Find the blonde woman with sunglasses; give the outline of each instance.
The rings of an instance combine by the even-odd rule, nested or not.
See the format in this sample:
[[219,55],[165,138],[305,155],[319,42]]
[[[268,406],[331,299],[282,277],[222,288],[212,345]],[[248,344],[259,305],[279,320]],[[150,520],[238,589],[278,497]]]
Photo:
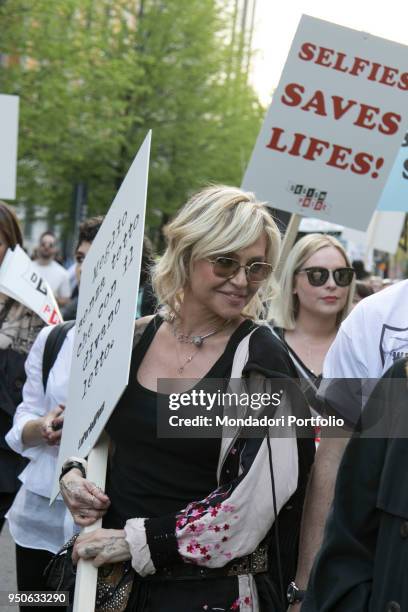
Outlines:
[[[354,291],[355,273],[346,252],[340,242],[332,236],[321,234],[309,234],[300,239],[293,247],[284,265],[280,281],[280,294],[270,310],[270,316],[274,324],[274,331],[286,348],[302,381],[302,386],[312,414],[316,416],[315,408],[320,409],[316,403],[316,396],[322,373],[324,359],[336,335],[340,325],[351,309]],[[300,603],[304,597],[307,580],[299,565],[295,582],[289,584],[287,596],[293,612],[298,612]],[[309,535],[302,526],[301,537],[301,547],[305,554],[309,552],[310,544]],[[316,445],[320,440],[320,427],[315,430]]]
[[309,234],[300,239],[293,247],[283,268],[280,284],[281,291],[272,311],[275,329],[285,344],[296,366],[303,377],[307,375],[314,383],[321,375],[325,356],[336,335],[341,322],[351,309],[355,283],[354,279],[355,273],[346,252],[340,242],[334,237],[323,234]]
[[[62,468],[61,492],[77,523],[85,527],[104,514],[104,528],[80,536],[75,545],[72,559],[92,559],[97,566],[116,561],[130,561],[136,572],[127,612],[189,612],[201,610],[239,610],[247,612],[280,612],[285,609],[281,576],[294,571],[300,517],[307,477],[314,453],[313,440],[293,437],[275,439],[275,432],[263,430],[260,438],[246,438],[239,427],[221,440],[189,435],[175,439],[159,438],[156,431],[158,400],[171,408],[171,397],[158,387],[160,379],[168,379],[194,392],[211,379],[248,378],[248,385],[260,380],[268,390],[274,379],[297,377],[285,350],[267,326],[256,322],[265,317],[264,304],[273,291],[272,273],[279,256],[280,234],[266,207],[250,194],[233,187],[213,186],[193,195],[165,230],[167,249],[153,272],[153,286],[162,308],[156,316],[140,318],[136,323],[138,341],[133,350],[129,384],[106,426],[115,450],[111,461],[106,500],[102,503],[89,493],[93,487],[73,462]],[[275,517],[279,513],[279,534],[284,538],[280,549],[268,539],[278,533]],[[221,400],[208,416],[225,407]],[[246,357],[237,369],[237,354]],[[190,404],[186,413],[192,415]]]

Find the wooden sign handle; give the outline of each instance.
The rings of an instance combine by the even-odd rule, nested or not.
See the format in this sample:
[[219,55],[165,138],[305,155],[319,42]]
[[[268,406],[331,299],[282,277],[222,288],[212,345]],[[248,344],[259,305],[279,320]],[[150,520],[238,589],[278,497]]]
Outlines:
[[277,280],[279,280],[281,276],[283,266],[295,242],[302,216],[298,214],[292,214],[285,233],[282,245],[279,263],[275,275]]

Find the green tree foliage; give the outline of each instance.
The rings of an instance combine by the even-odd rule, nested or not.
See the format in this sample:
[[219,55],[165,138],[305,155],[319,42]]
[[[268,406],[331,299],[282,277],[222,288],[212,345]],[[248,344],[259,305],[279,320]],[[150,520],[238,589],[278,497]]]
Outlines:
[[228,1],[224,5],[218,0],[85,0],[4,0],[0,5],[0,52],[6,60],[0,71],[0,92],[20,94],[20,121],[18,187],[18,202],[33,208],[44,205],[52,214],[63,213],[70,224],[69,210],[74,184],[80,182],[87,184],[91,212],[101,212],[107,209],[148,129],[153,129],[153,135],[149,191],[148,224],[157,227],[180,206],[191,191],[208,182],[239,184],[260,125],[262,111],[254,93],[248,85],[240,56],[241,50],[231,45],[231,17]]

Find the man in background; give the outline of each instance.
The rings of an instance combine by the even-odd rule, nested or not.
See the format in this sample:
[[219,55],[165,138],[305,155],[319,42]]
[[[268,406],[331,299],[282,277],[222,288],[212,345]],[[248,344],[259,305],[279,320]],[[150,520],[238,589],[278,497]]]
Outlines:
[[[323,373],[324,379],[352,379],[365,381],[372,379],[371,387],[397,360],[408,356],[408,319],[406,307],[408,296],[408,280],[404,280],[384,290],[376,293],[361,301],[343,322],[335,339],[327,354],[324,364]],[[326,437],[322,428],[322,440],[317,451],[309,482],[303,515],[303,520],[297,573],[295,583],[297,589],[303,592],[307,585],[310,572],[317,552],[322,542],[325,524],[332,503],[337,472],[348,440],[345,436],[341,438]],[[291,612],[300,611],[301,602],[295,601],[290,608]],[[344,412],[337,411],[337,416],[346,416],[350,411],[350,406],[343,405]],[[355,423],[359,415],[354,413],[352,420]],[[302,608],[305,612],[309,609],[307,603]]]
[[94,239],[102,224],[104,217],[102,215],[89,218],[82,222],[79,229],[79,233],[77,245],[75,251],[75,273],[77,284],[77,289],[69,302],[61,310],[61,314],[65,320],[75,320],[77,312],[80,280],[82,264],[91,246]]
[[57,252],[57,243],[55,234],[50,231],[46,231],[40,236],[39,243],[37,250],[37,257],[34,262],[34,266],[40,276],[46,280],[54,294],[57,301],[60,306],[64,305],[69,301],[71,294],[68,272],[58,263],[55,260]]

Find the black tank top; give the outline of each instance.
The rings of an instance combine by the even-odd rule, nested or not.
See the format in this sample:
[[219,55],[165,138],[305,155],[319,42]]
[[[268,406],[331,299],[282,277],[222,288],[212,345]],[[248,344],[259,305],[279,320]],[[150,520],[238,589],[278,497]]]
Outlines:
[[[183,509],[188,503],[205,497],[217,487],[216,473],[220,449],[220,439],[173,439],[157,438],[156,423],[158,394],[140,385],[137,379],[137,373],[142,360],[163,320],[157,315],[149,324],[132,354],[129,384],[109,420],[106,429],[114,445],[114,451],[108,474],[107,493],[111,500],[111,506],[104,520],[104,527],[123,528],[127,519],[136,517],[151,518],[173,513]],[[254,324],[247,319],[232,334],[223,353],[207,373],[206,378],[229,379],[235,350],[238,344],[249,332]]]

